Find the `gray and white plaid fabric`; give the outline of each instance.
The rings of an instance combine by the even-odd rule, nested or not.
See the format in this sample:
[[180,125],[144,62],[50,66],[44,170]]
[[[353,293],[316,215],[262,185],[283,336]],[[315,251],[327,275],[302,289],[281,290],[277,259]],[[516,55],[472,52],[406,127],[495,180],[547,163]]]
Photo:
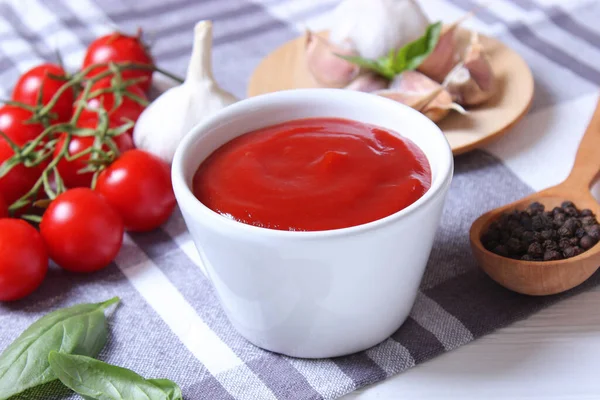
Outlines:
[[[580,134],[590,114],[600,82],[600,2],[589,0],[562,2],[558,0],[495,0],[468,23],[471,27],[496,36],[523,55],[535,73],[537,90],[532,111],[513,135],[483,150],[456,158],[456,175],[419,296],[408,321],[387,341],[362,353],[334,359],[312,360],[293,359],[258,349],[241,338],[229,324],[200,266],[200,262],[179,212],[165,226],[154,233],[127,235],[124,247],[114,264],[94,275],[74,275],[53,267],[39,291],[21,302],[0,305],[0,350],[5,347],[35,319],[55,308],[121,296],[123,303],[111,318],[111,337],[100,358],[135,370],[146,377],[165,377],[180,383],[186,399],[333,399],[368,384],[380,381],[533,313],[561,299],[585,290],[600,281],[600,273],[572,292],[558,296],[537,298],[519,295],[501,288],[479,271],[471,255],[467,233],[471,222],[481,213],[560,180],[567,173]],[[192,27],[201,18],[215,21],[214,75],[226,89],[243,98],[248,77],[261,58],[277,46],[299,34],[305,25],[324,27],[326,13],[338,2],[333,0],[70,0],[0,0],[0,98],[7,98],[19,73],[44,60],[53,60],[57,47],[71,70],[79,67],[87,42],[117,27],[127,33],[141,26],[152,43],[154,56],[160,66],[183,75],[191,49]],[[478,3],[471,0],[422,0],[423,5],[432,18],[451,21]],[[46,399],[70,398],[59,384],[45,386],[38,392]],[[33,398],[32,392],[19,398]]]

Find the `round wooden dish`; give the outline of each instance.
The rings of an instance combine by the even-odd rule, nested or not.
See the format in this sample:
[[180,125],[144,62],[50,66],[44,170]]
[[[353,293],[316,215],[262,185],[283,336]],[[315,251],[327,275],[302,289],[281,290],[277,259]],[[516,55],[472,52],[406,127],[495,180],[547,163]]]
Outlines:
[[[531,71],[523,59],[515,52],[496,39],[480,34],[480,39],[487,51],[498,82],[497,92],[489,101],[477,107],[469,108],[467,116],[452,112],[438,124],[446,135],[455,155],[475,149],[506,132],[526,114],[531,104],[534,91],[534,83]],[[276,91],[298,88],[310,88],[321,87],[312,77],[306,67],[304,48],[305,39],[304,35],[281,46],[261,61],[249,80],[248,97]],[[457,36],[461,46],[464,48],[468,42],[471,32],[465,29],[460,29]],[[319,34],[326,36],[326,31]]]

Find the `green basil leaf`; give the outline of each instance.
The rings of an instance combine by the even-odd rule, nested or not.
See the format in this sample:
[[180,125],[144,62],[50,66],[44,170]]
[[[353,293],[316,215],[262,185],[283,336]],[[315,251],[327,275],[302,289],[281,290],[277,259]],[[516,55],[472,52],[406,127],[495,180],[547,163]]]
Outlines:
[[0,400],[5,400],[28,389],[38,386],[57,379],[51,369],[48,360],[48,354],[52,351],[56,351],[94,356],[98,354],[105,344],[107,339],[107,325],[104,310],[111,305],[118,302],[119,298],[115,297],[103,303],[91,304],[82,304],[49,313],[34,323],[19,336],[0,356]]
[[381,57],[377,59],[369,59],[358,56],[345,56],[337,54],[336,55],[365,69],[371,70],[384,77],[391,80],[396,76],[407,70],[413,70],[422,64],[425,60],[435,49],[441,35],[442,23],[438,22],[428,26],[423,36],[405,45],[396,52],[393,50],[386,56]]
[[397,52],[394,63],[394,68],[395,74],[399,74],[407,70],[413,70],[420,66],[425,60],[434,50],[439,40],[442,28],[442,22],[438,22],[433,24],[429,25],[424,35],[412,42],[405,45]]
[[155,379],[147,380],[136,373],[128,369],[108,364],[90,357],[51,352],[48,357],[51,368],[64,385],[84,397],[99,400],[182,400],[182,394],[180,389],[174,382],[164,379]]
[[390,68],[391,64],[387,60],[386,58],[382,58],[374,60],[357,56],[349,56],[337,54],[335,54],[339,57],[343,59],[359,66],[362,68],[369,70],[372,70],[381,75],[386,76],[394,72]]
[[167,395],[169,400],[173,400],[182,399],[183,397],[181,390],[177,384],[170,380],[166,379],[150,379],[146,380],[163,390]]

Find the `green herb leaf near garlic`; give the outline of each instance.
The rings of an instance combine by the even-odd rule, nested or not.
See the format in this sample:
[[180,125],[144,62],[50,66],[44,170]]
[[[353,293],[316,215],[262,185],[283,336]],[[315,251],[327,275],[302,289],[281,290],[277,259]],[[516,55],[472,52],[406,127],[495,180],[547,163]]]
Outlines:
[[370,59],[359,56],[351,56],[339,55],[339,57],[356,64],[367,70],[371,70],[384,77],[391,80],[396,76],[405,71],[413,70],[420,66],[435,49],[441,33],[442,26],[441,21],[428,26],[424,35],[396,50],[391,50],[387,56],[380,57],[376,59]]
[[168,90],[160,96],[146,108],[139,118],[135,126],[133,136],[136,147],[154,154],[167,162],[172,162],[176,148],[185,135],[199,122],[221,109],[236,102],[236,97],[219,87],[215,81],[212,72],[212,21],[201,21],[194,27],[194,40],[192,53],[184,83]]

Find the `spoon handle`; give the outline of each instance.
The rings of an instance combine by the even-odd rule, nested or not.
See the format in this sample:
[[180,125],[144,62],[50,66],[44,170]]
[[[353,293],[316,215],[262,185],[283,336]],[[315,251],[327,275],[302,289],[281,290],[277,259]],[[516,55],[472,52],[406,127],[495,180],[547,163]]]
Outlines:
[[591,120],[581,141],[579,146],[574,165],[570,174],[566,181],[574,187],[582,188],[583,187],[589,188],[600,173],[600,100],[599,100]]

